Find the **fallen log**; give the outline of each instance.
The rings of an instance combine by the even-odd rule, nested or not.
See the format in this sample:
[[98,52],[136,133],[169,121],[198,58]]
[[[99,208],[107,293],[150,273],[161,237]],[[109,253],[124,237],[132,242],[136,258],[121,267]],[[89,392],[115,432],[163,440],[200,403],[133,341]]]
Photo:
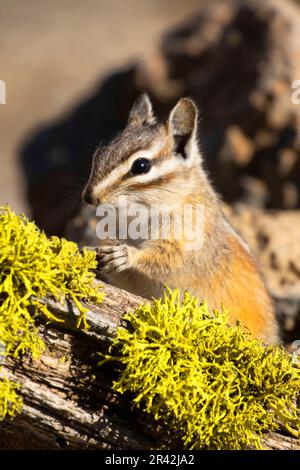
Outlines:
[[[24,405],[21,414],[13,420],[5,420],[0,426],[0,449],[56,449],[60,448],[83,449],[107,449],[122,450],[154,449],[161,447],[162,442],[166,442],[170,449],[180,449],[180,444],[175,436],[161,425],[153,422],[141,412],[132,411],[130,397],[120,397],[112,389],[112,381],[116,375],[111,366],[97,367],[99,359],[98,352],[107,350],[114,336],[117,326],[121,324],[123,314],[137,307],[144,299],[101,282],[106,295],[102,305],[88,305],[87,321],[90,327],[87,331],[78,330],[75,323],[79,313],[76,307],[69,302],[62,305],[50,299],[44,299],[56,316],[63,318],[65,322],[53,324],[41,324],[40,333],[47,347],[39,360],[9,358],[3,366],[3,372],[20,384]],[[265,448],[283,450],[300,450],[300,441],[273,431],[264,438]]]

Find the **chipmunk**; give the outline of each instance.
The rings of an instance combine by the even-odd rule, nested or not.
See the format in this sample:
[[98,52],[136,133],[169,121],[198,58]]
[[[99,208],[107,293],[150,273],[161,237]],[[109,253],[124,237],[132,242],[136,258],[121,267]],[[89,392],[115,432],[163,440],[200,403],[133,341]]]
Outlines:
[[203,243],[201,249],[187,250],[185,237],[177,239],[172,235],[168,238],[132,240],[129,236],[126,240],[111,240],[98,248],[104,266],[103,271],[109,282],[116,286],[149,299],[161,297],[165,284],[169,287],[188,291],[202,300],[206,300],[211,309],[223,307],[230,310],[230,323],[238,320],[257,338],[266,343],[275,343],[279,342],[278,327],[272,302],[250,249],[230,225],[223,214],[221,201],[213,188],[203,167],[202,157],[197,141],[197,127],[198,111],[194,102],[188,98],[182,98],[171,111],[166,122],[158,123],[154,115],[149,97],[145,93],[133,105],[126,128],[106,147],[99,147],[94,154],[91,174],[82,195],[84,201],[95,206],[104,203],[117,204],[120,196],[126,195],[129,204],[141,203],[147,207],[160,202],[176,213],[186,204],[193,205],[202,204],[204,208]]

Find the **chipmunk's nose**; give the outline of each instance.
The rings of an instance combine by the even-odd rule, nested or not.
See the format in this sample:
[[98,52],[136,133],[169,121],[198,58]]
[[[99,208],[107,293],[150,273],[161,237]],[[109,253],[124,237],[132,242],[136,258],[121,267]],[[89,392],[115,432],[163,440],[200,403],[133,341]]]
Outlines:
[[88,204],[92,205],[94,204],[94,200],[91,189],[87,187],[83,190],[82,196],[83,200]]

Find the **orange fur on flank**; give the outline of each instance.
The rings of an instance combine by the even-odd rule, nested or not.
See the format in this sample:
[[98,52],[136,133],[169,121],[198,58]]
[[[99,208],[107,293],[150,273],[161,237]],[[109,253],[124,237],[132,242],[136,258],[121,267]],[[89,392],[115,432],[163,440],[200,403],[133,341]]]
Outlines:
[[251,331],[254,336],[267,341],[272,338],[277,339],[277,327],[274,316],[273,306],[269,296],[252,257],[232,236],[229,241],[232,246],[232,257],[221,279],[219,275],[211,285],[211,288],[214,293],[215,302],[218,307],[221,304],[230,311],[230,320],[232,324],[237,320]]

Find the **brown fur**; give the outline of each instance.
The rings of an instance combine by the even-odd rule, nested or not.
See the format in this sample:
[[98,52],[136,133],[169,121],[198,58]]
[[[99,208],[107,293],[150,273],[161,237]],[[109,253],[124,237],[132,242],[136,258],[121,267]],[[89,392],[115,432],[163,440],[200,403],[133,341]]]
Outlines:
[[[147,206],[157,202],[166,203],[171,210],[179,211],[184,204],[203,204],[205,212],[204,225],[204,243],[201,249],[190,251],[185,249],[186,239],[175,240],[171,237],[167,240],[124,240],[120,250],[120,259],[126,258],[126,262],[120,273],[116,268],[119,266],[117,257],[112,252],[105,255],[109,266],[113,268],[107,275],[110,282],[132,292],[149,298],[161,296],[166,283],[171,288],[179,287],[182,291],[186,289],[198,297],[207,301],[211,309],[223,306],[231,311],[230,320],[233,324],[237,319],[257,337],[268,343],[278,342],[278,330],[273,306],[252,254],[244,243],[226,221],[222,213],[222,206],[201,165],[201,156],[196,144],[196,130],[197,112],[194,104],[189,100],[181,100],[171,113],[167,123],[159,125],[154,123],[150,101],[144,98],[132,110],[128,126],[109,146],[100,149],[95,153],[93,168],[84,194],[92,194],[94,203],[104,199],[115,204],[118,196],[126,194],[131,202],[139,201]],[[152,160],[152,166],[156,168],[155,178],[144,181],[136,179],[129,174],[122,175],[100,194],[93,194],[95,186],[109,175],[112,171],[139,151],[149,149],[158,141],[160,148]],[[170,171],[159,173],[165,162],[172,163]]]

